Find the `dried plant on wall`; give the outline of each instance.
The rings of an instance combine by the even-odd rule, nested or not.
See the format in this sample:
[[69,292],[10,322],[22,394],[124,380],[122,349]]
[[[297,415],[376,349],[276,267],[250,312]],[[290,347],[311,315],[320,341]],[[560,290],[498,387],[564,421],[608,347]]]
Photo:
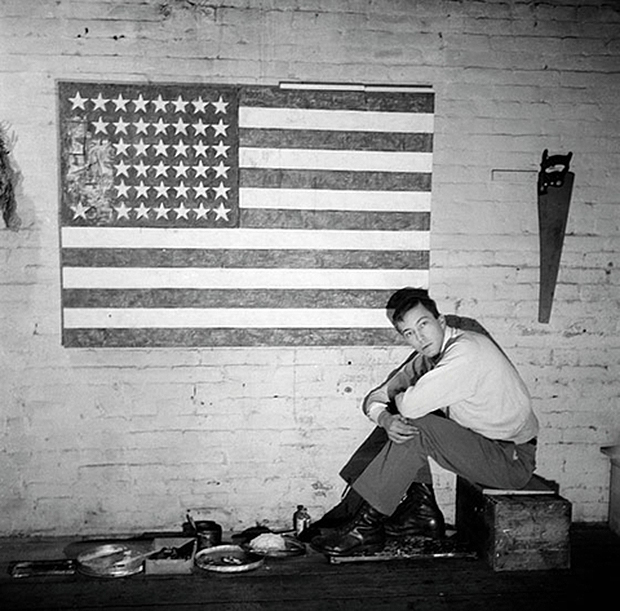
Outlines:
[[16,139],[8,137],[6,127],[0,124],[0,208],[6,227],[13,230],[17,230],[21,223],[16,211],[15,188],[17,176],[11,165],[9,156],[11,145]]

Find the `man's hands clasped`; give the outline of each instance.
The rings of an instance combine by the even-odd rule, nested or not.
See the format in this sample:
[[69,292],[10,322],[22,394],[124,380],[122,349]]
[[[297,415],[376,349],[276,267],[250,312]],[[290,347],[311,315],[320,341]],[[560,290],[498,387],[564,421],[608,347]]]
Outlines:
[[393,442],[398,444],[406,442],[419,435],[419,429],[408,419],[399,414],[393,415],[386,411],[378,418],[378,424],[385,429],[389,439]]

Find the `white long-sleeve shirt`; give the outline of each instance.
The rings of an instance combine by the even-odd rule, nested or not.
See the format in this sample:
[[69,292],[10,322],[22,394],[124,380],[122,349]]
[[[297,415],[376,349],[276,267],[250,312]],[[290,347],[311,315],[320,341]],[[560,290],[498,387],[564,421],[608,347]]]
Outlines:
[[363,410],[374,422],[392,400],[401,414],[409,418],[419,418],[438,409],[448,409],[449,417],[458,423],[489,438],[524,443],[538,435],[539,423],[532,409],[530,395],[521,377],[513,365],[492,340],[479,333],[447,327],[440,355],[435,366],[425,357],[417,353],[389,376],[385,382],[367,395],[363,402]]

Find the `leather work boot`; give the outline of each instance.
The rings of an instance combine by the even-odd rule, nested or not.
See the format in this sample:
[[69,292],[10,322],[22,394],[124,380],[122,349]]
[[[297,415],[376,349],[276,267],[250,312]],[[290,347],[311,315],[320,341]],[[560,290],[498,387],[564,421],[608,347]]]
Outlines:
[[340,502],[317,521],[311,523],[310,526],[297,535],[298,540],[306,543],[310,543],[317,537],[324,536],[332,531],[348,526],[353,519],[358,513],[364,502],[363,498],[350,487],[343,496]]
[[364,552],[373,553],[381,551],[385,544],[384,520],[388,517],[371,507],[368,503],[364,503],[352,521],[345,527],[323,537],[318,537],[312,541],[312,547],[317,551],[332,556],[347,556],[359,554]]
[[393,514],[385,521],[385,531],[388,536],[395,537],[410,535],[426,536],[435,539],[443,538],[445,534],[445,522],[444,517],[436,501],[432,484],[414,482],[407,491],[405,498],[399,505]]

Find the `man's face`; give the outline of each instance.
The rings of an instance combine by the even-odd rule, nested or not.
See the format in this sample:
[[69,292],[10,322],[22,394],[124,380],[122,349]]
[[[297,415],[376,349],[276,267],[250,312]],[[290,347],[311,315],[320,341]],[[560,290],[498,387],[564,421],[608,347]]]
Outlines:
[[397,324],[397,328],[408,344],[412,346],[414,349],[428,357],[432,358],[436,356],[440,353],[443,342],[446,325],[445,319],[442,315],[437,319],[422,305],[420,304],[405,313],[403,321]]

